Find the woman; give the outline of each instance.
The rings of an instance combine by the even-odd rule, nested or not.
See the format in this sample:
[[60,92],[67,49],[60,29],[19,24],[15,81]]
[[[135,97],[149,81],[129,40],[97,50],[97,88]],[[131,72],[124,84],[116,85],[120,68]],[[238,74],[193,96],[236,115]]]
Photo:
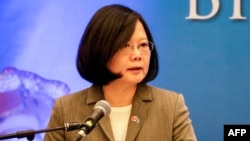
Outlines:
[[[69,95],[60,98],[56,100],[49,124],[50,128],[61,126],[66,122],[72,121],[84,123],[85,119],[93,113],[93,107],[97,101],[104,99],[111,105],[111,113],[100,120],[97,126],[82,140],[89,141],[164,141],[195,141],[196,139],[190,118],[188,110],[184,102],[183,96],[174,92],[150,86],[146,84],[157,76],[158,68],[158,60],[156,47],[149,29],[144,19],[140,14],[125,6],[119,5],[108,5],[98,10],[94,15],[87,26],[80,43],[77,58],[77,68],[80,75],[86,80],[93,84],[91,87]],[[73,141],[78,131],[64,132],[66,131],[56,131],[45,134],[45,141]]]

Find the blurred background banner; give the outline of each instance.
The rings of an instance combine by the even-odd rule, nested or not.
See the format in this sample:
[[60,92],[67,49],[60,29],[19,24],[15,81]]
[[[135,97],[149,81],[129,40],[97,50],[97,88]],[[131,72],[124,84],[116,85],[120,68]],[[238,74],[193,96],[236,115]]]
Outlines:
[[[95,0],[89,1],[75,0],[71,1],[67,0],[46,0],[40,1],[24,0],[0,0],[0,135],[14,133],[21,130],[32,129],[38,130],[46,127],[55,98],[80,90],[91,85],[81,78],[76,70],[75,64],[76,54],[81,36],[88,22],[96,10],[105,5],[116,3],[127,5],[142,14],[151,28],[159,54],[160,68],[158,77],[149,84],[182,93],[190,110],[190,114],[198,139],[202,141],[223,141],[223,124],[250,124],[250,113],[249,109],[250,103],[250,25],[249,21],[250,15],[250,0],[151,0],[147,1],[133,0]],[[41,141],[44,134],[37,134],[35,140]],[[24,138],[19,140],[28,140]]]

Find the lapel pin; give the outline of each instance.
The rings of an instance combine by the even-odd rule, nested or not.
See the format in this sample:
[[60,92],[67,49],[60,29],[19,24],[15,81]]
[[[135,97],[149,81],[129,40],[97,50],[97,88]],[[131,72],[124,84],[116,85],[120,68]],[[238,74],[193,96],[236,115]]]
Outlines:
[[138,116],[132,116],[131,119],[131,121],[136,122],[137,124],[141,121],[140,120]]

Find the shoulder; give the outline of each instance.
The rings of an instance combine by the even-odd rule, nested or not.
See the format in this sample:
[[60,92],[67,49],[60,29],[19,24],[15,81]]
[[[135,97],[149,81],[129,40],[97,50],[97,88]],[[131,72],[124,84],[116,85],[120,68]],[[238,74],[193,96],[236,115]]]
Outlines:
[[87,104],[87,105],[96,103],[97,101],[102,99],[104,98],[103,93],[101,87],[96,85],[93,85],[89,87],[69,94],[61,97],[57,99],[57,101],[66,102],[68,103],[73,102],[72,104],[80,102],[79,103]]
[[84,101],[82,100],[86,99],[89,88],[87,88],[74,92],[70,93],[67,95],[60,97],[56,99],[56,102],[65,103],[70,103],[74,102],[72,103],[77,103],[77,101]]
[[175,99],[181,94],[177,92],[172,90],[164,89],[159,87],[148,85],[146,85],[151,92],[152,96],[155,98],[164,98],[171,99]]
[[149,92],[149,94],[151,98],[152,102],[158,105],[166,105],[166,104],[171,107],[175,107],[177,105],[175,104],[180,104],[180,103],[184,104],[185,102],[184,103],[184,98],[182,94],[175,91],[161,88],[149,85],[145,85],[144,87],[146,87],[146,88]]
[[148,85],[146,86],[149,88],[154,92],[156,92],[160,94],[170,95],[175,96],[173,95],[178,95],[179,93],[175,91],[170,90],[161,88],[159,87]]

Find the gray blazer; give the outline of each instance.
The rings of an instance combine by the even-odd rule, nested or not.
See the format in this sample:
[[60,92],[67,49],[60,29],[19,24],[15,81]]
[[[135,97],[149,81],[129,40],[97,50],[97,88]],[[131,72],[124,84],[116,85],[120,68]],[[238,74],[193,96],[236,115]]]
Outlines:
[[[132,105],[131,117],[137,116],[138,121],[133,120],[129,120],[126,138],[126,141],[197,141],[190,118],[188,109],[185,105],[183,96],[174,92],[142,84],[138,86]],[[67,122],[79,122],[84,123],[87,117],[93,113],[93,107],[97,101],[104,99],[103,93],[101,87],[93,85],[87,89],[68,95],[58,98],[55,102],[48,126],[48,128],[51,128],[63,126]],[[84,141],[114,141],[114,139],[108,115],[106,116],[99,121],[97,125],[87,136],[82,139]],[[68,132],[62,130],[45,133],[44,141],[74,141],[74,139],[78,133],[78,130]]]

